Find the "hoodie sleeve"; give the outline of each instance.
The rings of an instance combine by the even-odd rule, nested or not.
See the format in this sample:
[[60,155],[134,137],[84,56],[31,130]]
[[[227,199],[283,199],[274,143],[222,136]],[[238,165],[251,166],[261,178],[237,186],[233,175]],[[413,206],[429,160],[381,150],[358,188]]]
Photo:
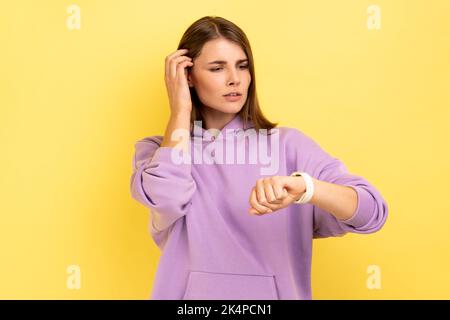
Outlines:
[[185,162],[177,163],[173,161],[171,155],[173,147],[160,147],[163,138],[159,136],[152,136],[138,141],[135,145],[135,151],[133,159],[133,172],[130,181],[131,194],[133,198],[151,210],[152,215],[151,220],[151,225],[155,232],[159,232],[164,230],[170,226],[178,219],[188,213],[192,203],[192,198],[196,190],[196,185],[191,174],[191,164]]
[[306,172],[316,179],[327,182],[350,187],[356,191],[358,199],[357,207],[353,216],[346,220],[339,220],[331,214],[316,206],[313,206],[313,238],[323,238],[333,236],[341,236],[348,232],[364,234],[373,233],[379,230],[384,224],[387,218],[388,212],[388,206],[378,190],[374,186],[361,176],[349,173],[343,162],[327,153],[309,136],[302,134],[301,152],[302,152],[307,161],[303,164]]

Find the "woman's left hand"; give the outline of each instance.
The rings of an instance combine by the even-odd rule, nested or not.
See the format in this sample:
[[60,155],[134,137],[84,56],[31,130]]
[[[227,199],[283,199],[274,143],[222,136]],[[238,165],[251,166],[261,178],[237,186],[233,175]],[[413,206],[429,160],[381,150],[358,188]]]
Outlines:
[[272,176],[270,177],[258,179],[255,187],[253,187],[251,193],[249,201],[251,208],[249,209],[249,213],[259,215],[273,212],[286,207],[299,199],[306,189],[305,183],[303,177],[299,176]]

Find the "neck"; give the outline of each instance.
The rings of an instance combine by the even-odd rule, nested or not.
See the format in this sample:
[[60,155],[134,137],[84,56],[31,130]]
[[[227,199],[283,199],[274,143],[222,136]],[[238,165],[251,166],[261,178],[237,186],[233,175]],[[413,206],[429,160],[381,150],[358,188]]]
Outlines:
[[202,114],[205,123],[204,126],[206,130],[213,128],[220,130],[222,130],[225,125],[231,121],[236,115],[235,113],[224,113],[220,111],[214,109],[208,108],[204,108]]

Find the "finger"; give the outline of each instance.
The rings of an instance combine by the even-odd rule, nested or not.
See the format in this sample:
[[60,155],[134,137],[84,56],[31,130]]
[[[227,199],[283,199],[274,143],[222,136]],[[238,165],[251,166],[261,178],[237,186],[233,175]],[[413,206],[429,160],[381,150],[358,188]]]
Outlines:
[[285,176],[280,176],[276,183],[274,187],[277,195],[281,195],[280,199],[284,201],[289,195],[289,193],[287,189],[286,190],[287,181]]
[[[257,211],[256,214],[260,214],[267,213],[269,209],[259,204],[256,194],[256,189],[255,186],[252,190],[250,198],[250,204],[253,209]],[[252,211],[250,208],[250,212]]]
[[268,213],[269,209],[261,204],[260,205],[256,196],[256,188],[253,188],[252,191],[251,196],[250,206],[251,204],[252,208],[249,210],[252,211],[257,211],[253,213],[260,214]]
[[185,61],[189,61],[193,60],[189,57],[183,56],[180,57],[175,58],[170,62],[171,74],[171,79],[175,79],[177,76],[177,71],[179,64]]
[[277,204],[281,203],[281,201],[277,199],[273,188],[273,180],[269,179],[264,179],[263,183],[264,187],[264,189],[267,201],[270,203],[268,204]]
[[283,185],[281,180],[279,179],[274,179],[273,183],[272,184],[272,188],[274,192],[274,194],[277,200],[282,201],[285,195],[283,191]]
[[259,204],[265,207],[269,210],[272,211],[271,207],[270,209],[270,205],[267,201],[265,193],[263,180],[262,178],[257,180],[256,188],[256,192],[257,200]]
[[258,206],[256,198],[255,188],[253,187],[250,193],[249,202],[250,206],[249,213],[259,214],[259,212],[254,208]]
[[192,66],[194,64],[190,61],[184,61],[180,63],[179,63],[177,67],[177,75],[178,81],[186,81],[187,77],[186,71],[186,67]]
[[170,54],[165,58],[165,73],[168,77],[169,76],[171,72],[170,69],[170,61],[175,57],[181,56],[182,54],[186,54],[188,51],[188,49],[179,49]]

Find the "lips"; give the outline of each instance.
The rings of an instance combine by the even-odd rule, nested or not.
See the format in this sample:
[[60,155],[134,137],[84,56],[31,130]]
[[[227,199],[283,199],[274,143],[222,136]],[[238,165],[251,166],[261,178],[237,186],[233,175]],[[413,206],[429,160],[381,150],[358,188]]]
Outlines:
[[236,102],[240,100],[241,99],[241,95],[234,96],[232,95],[224,95],[224,98],[228,101],[232,102]]
[[223,96],[241,96],[242,94],[237,92],[234,92],[226,94]]

